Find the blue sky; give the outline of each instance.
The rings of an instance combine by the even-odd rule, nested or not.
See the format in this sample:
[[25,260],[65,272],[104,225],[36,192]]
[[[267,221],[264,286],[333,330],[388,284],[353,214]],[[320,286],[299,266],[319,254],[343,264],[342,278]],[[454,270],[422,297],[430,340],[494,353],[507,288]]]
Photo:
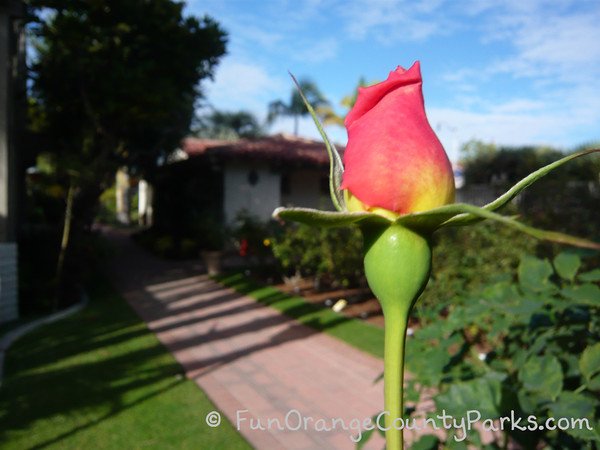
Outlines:
[[[600,1],[596,0],[422,0],[188,0],[187,13],[197,15],[208,14],[220,23],[229,34],[228,54],[221,61],[213,82],[204,82],[205,99],[216,108],[231,111],[245,109],[264,119],[269,101],[289,98],[292,87],[287,71],[313,80],[339,112],[344,112],[338,101],[354,90],[361,76],[368,80],[382,80],[398,65],[409,67],[416,59],[421,61],[426,109],[430,121],[453,160],[457,158],[459,145],[472,138],[504,145],[546,144],[565,149],[600,139]],[[292,120],[281,119],[270,128],[270,132],[293,132]],[[345,144],[346,132],[340,127],[328,127],[328,132],[335,141]],[[318,137],[309,118],[300,124],[300,135]]]

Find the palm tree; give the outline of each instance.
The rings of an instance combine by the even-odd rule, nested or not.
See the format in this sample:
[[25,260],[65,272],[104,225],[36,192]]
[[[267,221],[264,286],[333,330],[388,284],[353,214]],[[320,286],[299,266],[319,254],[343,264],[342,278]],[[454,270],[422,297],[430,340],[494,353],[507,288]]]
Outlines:
[[336,125],[344,127],[344,121],[347,114],[355,105],[358,95],[358,89],[361,87],[366,87],[375,84],[376,82],[367,83],[365,79],[361,77],[356,88],[353,93],[346,96],[339,103],[348,111],[343,115],[337,114],[333,108],[328,104],[316,108],[316,112],[320,117],[324,125]]
[[[294,119],[294,135],[298,136],[298,122],[300,117],[305,116],[309,114],[297,89],[293,88],[289,102],[285,103],[281,100],[277,100],[270,103],[268,107],[267,124],[272,124],[279,116],[292,116]],[[329,107],[329,103],[321,93],[315,83],[307,79],[303,79],[298,83],[302,91],[311,105],[314,107],[319,115],[319,108]]]

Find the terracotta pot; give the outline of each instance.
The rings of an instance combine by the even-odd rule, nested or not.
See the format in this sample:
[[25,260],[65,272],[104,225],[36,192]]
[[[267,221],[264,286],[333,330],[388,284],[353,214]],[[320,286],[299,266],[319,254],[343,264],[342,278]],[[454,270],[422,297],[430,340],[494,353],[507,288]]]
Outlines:
[[217,275],[221,273],[222,251],[201,251],[201,256],[206,267],[208,275],[212,276]]

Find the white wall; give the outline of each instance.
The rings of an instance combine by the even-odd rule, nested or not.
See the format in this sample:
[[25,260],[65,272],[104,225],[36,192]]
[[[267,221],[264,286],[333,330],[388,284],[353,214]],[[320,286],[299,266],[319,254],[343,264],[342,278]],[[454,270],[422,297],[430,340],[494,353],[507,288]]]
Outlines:
[[[224,210],[226,223],[231,224],[235,221],[237,214],[243,210],[247,210],[252,215],[262,220],[267,221],[271,218],[271,214],[276,207],[281,206],[280,186],[281,182],[280,174],[272,171],[267,164],[253,163],[242,164],[238,163],[230,163],[225,166],[224,175]],[[253,168],[258,176],[256,185],[251,185],[248,179],[250,172]]]
[[138,222],[140,226],[151,226],[153,221],[153,187],[146,180],[142,179],[138,183]]

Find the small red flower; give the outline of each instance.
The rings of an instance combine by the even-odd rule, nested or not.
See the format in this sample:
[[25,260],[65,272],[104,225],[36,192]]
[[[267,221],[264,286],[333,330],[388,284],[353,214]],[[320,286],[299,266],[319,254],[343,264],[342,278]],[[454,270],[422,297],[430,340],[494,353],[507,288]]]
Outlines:
[[247,256],[248,252],[248,241],[246,238],[242,238],[244,239],[241,239],[239,249],[239,255],[243,257]]

